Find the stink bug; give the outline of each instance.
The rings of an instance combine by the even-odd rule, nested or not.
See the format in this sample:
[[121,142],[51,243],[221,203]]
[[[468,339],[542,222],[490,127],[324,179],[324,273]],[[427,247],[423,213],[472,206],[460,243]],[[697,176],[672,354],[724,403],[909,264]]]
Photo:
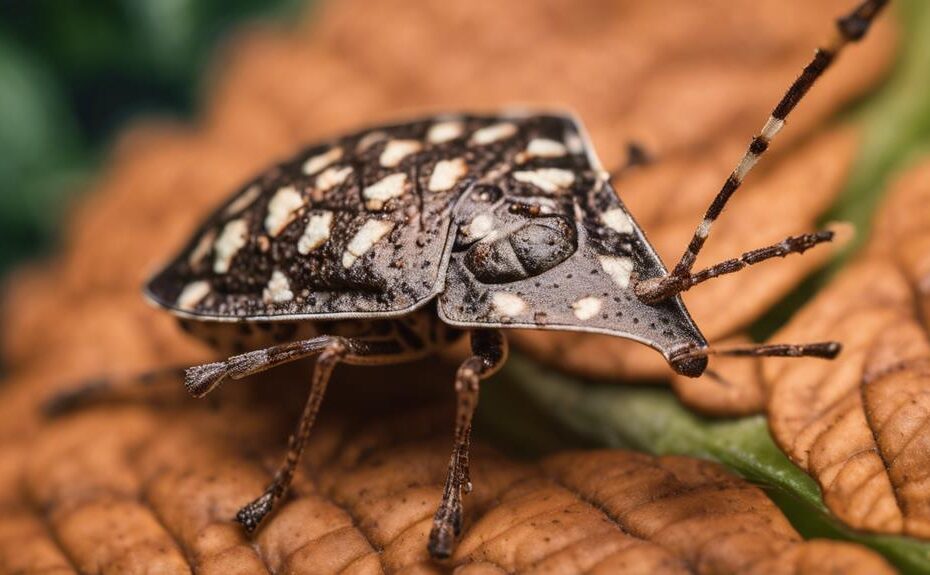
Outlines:
[[250,181],[206,220],[179,255],[150,281],[144,290],[151,301],[178,317],[186,330],[238,355],[186,370],[185,384],[193,395],[202,397],[227,378],[239,379],[284,363],[316,356],[307,406],[290,441],[288,455],[264,493],[240,510],[235,518],[251,533],[287,491],[334,366],[339,363],[374,364],[412,360],[432,352],[469,333],[473,355],[460,366],[454,382],[458,398],[454,445],[442,499],[434,518],[427,549],[434,558],[449,557],[462,524],[462,494],[469,491],[468,444],[480,381],[498,370],[508,354],[503,329],[516,328],[594,332],[635,340],[658,350],[676,372],[693,377],[703,374],[710,354],[835,357],[839,343],[768,345],[716,350],[709,347],[678,294],[701,282],[777,256],[798,253],[833,238],[830,232],[803,234],[694,273],[693,265],[715,220],[783,125],[788,115],[848,42],[860,40],[887,0],[867,0],[837,22],[836,31],[786,93],[712,203],[678,264],[669,273],[620,199],[576,118],[560,113],[449,114],[367,129],[310,147]]

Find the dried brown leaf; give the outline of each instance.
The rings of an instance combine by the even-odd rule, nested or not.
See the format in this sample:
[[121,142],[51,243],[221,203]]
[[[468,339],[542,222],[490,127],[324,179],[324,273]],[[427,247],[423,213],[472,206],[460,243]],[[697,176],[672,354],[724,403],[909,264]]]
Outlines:
[[163,410],[127,406],[100,408],[48,424],[29,446],[9,482],[17,510],[0,520],[0,569],[15,566],[28,573],[43,568],[90,573],[452,573],[528,573],[876,573],[893,572],[880,556],[855,545],[822,541],[804,542],[762,491],[709,462],[679,457],[658,458],[626,451],[566,452],[535,463],[512,461],[479,444],[472,459],[475,490],[469,495],[464,534],[452,560],[440,564],[428,559],[425,543],[447,468],[451,411],[440,407],[376,418],[349,412],[333,417],[316,431],[292,497],[250,542],[230,517],[261,488],[282,443],[278,409],[230,400],[217,412],[185,406]]
[[826,363],[813,361],[769,363],[764,371],[771,394],[768,408],[773,436],[791,458],[820,482],[826,505],[846,524],[871,531],[930,537],[930,393],[930,315],[930,195],[930,163],[924,163],[901,178],[892,188],[878,216],[869,248],[797,315],[777,337],[801,341],[824,338],[842,340],[845,349],[836,362]]
[[[445,472],[451,420],[429,413],[384,423],[345,409],[315,434],[295,496],[252,542],[228,518],[263,487],[295,414],[281,413],[300,401],[282,401],[276,391],[292,381],[301,393],[305,374],[297,370],[223,390],[224,406],[212,411],[181,404],[160,410],[108,405],[50,425],[37,416],[37,404],[53,390],[81,378],[198,361],[208,355],[172,326],[171,319],[142,305],[137,289],[148,272],[180,245],[199,218],[244,178],[308,140],[411,110],[502,105],[513,101],[570,104],[583,115],[608,165],[617,165],[627,139],[641,139],[666,161],[630,177],[620,188],[666,257],[699,211],[736,156],[743,140],[808,51],[819,31],[845,4],[839,0],[802,1],[788,18],[781,0],[768,0],[741,7],[725,2],[597,2],[590,5],[554,0],[538,4],[488,1],[345,0],[325,8],[319,20],[305,30],[254,29],[230,44],[198,128],[141,123],[122,137],[92,194],[76,211],[60,261],[19,275],[4,303],[3,354],[14,374],[0,391],[0,568],[22,572],[189,573],[328,572],[448,572],[425,561],[425,536]],[[627,568],[650,572],[888,572],[888,566],[873,553],[852,545],[801,540],[762,493],[705,462],[654,458],[621,452],[559,455],[536,464],[514,462],[481,447],[474,455],[476,491],[469,496],[467,530],[458,551],[459,574],[514,572],[538,560],[557,573]],[[887,20],[875,32],[869,51],[858,48],[856,70],[844,65],[796,118],[794,137],[806,133],[844,100],[870,86],[891,58],[893,32]],[[823,164],[823,190],[842,175],[856,136],[836,131],[809,145],[816,151],[830,150],[840,158]],[[756,240],[758,223],[721,225],[720,246],[708,245],[708,256],[738,252]],[[803,196],[803,210],[787,219],[800,226],[829,203],[833,191]],[[657,373],[634,352],[612,347],[627,363],[604,366],[611,373]],[[769,183],[768,202],[775,188],[808,186],[777,169],[759,179]],[[334,384],[360,383],[368,396],[372,377],[345,369]],[[410,384],[409,372],[392,391],[415,397],[431,394]],[[721,317],[723,332],[735,330],[746,319]],[[437,390],[436,380],[418,368],[418,381]],[[770,64],[772,77],[757,72]]]

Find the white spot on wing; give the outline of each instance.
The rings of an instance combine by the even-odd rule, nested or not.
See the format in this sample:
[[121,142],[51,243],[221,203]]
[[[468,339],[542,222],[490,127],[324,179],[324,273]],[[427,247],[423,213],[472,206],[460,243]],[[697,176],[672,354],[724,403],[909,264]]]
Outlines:
[[176,303],[178,308],[182,310],[189,311],[193,310],[211,291],[211,287],[209,283],[201,280],[190,283],[184,287],[179,296]]
[[248,225],[244,219],[237,219],[229,222],[225,225],[220,235],[217,239],[214,245],[214,264],[213,269],[216,274],[223,274],[229,271],[231,262],[238,251],[247,244],[248,230]]
[[599,256],[599,260],[602,267],[620,289],[624,289],[628,288],[633,268],[633,263],[632,259],[627,257],[605,256]]
[[475,145],[486,145],[511,137],[517,133],[517,127],[514,123],[507,122],[494,124],[478,130],[473,133],[469,143]]
[[580,136],[573,132],[567,134],[565,139],[568,150],[573,154],[577,155],[584,153],[584,143]]
[[585,321],[593,318],[599,313],[602,306],[602,301],[598,298],[592,296],[583,298],[573,303],[572,307],[574,311],[574,315],[580,320]]
[[483,238],[493,231],[495,222],[493,217],[488,214],[479,214],[473,218],[471,222],[465,227],[464,233],[471,238],[478,239]]
[[456,121],[445,121],[432,125],[428,132],[427,137],[428,142],[435,144],[440,144],[457,138],[461,136],[464,130],[464,126],[463,122],[455,120]]
[[441,160],[435,165],[428,184],[428,189],[433,192],[449,191],[467,172],[467,166],[463,157],[451,160]]
[[553,158],[565,156],[567,153],[567,147],[562,143],[554,140],[541,138],[534,138],[528,145],[525,153],[528,158],[536,157],[545,158]]
[[248,188],[239,196],[228,205],[224,212],[224,214],[229,216],[236,215],[250,206],[258,198],[261,193],[261,189],[258,185],[253,185]]
[[197,267],[209,253],[216,238],[217,230],[212,228],[203,234],[195,247],[190,253],[188,257],[188,262],[191,267]]
[[309,219],[307,225],[303,234],[299,240],[297,248],[300,254],[306,255],[324,244],[330,236],[333,217],[333,213],[328,211],[312,214]]
[[626,211],[620,208],[614,208],[601,214],[601,219],[605,225],[617,232],[623,234],[629,234],[633,232],[633,225],[629,216]]
[[494,308],[500,315],[512,318],[517,316],[524,312],[526,308],[526,304],[523,299],[516,295],[504,292],[496,292],[492,294],[492,303]]
[[555,193],[567,188],[573,184],[575,178],[573,173],[567,170],[552,168],[542,168],[538,170],[513,172],[513,176],[516,180],[533,185],[544,191],[551,193]]
[[387,134],[382,131],[375,131],[367,134],[360,139],[355,149],[360,153],[364,152],[373,146],[387,138]]
[[347,166],[343,167],[331,167],[322,172],[316,179],[316,189],[321,192],[325,192],[343,183],[353,171],[351,167]]
[[346,250],[343,255],[342,263],[345,268],[351,267],[355,262],[359,258],[393,229],[394,223],[389,221],[373,219],[370,219],[362,226],[349,243]]
[[343,151],[341,147],[334,147],[325,152],[310,158],[303,164],[303,172],[308,175],[313,175],[341,159],[343,155]]
[[406,174],[402,173],[397,173],[389,175],[372,185],[367,187],[363,191],[363,196],[366,200],[366,208],[370,210],[380,210],[388,200],[401,196],[405,192]]
[[390,168],[395,167],[405,158],[410,155],[416,153],[422,149],[422,145],[419,141],[413,140],[391,140],[385,147],[380,156],[379,161],[382,166]]
[[299,192],[292,186],[287,186],[279,189],[272,198],[268,205],[268,211],[264,223],[266,229],[271,237],[276,237],[295,217],[297,211],[305,204]]
[[289,281],[286,275],[278,270],[274,270],[270,279],[266,287],[263,291],[263,300],[266,304],[277,303],[283,303],[293,299],[294,295],[291,290]]

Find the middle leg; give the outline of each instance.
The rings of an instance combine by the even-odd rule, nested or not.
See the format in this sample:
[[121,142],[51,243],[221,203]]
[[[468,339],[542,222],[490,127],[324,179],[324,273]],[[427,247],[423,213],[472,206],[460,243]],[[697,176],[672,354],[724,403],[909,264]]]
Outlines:
[[462,363],[456,375],[455,384],[457,403],[453,452],[450,459],[447,477],[440,504],[434,517],[428,544],[429,554],[436,558],[446,558],[451,555],[455,539],[460,534],[463,520],[462,495],[471,491],[471,485],[468,455],[473,414],[477,405],[480,381],[495,373],[503,364],[507,355],[507,342],[500,330],[481,330],[471,332],[472,355]]

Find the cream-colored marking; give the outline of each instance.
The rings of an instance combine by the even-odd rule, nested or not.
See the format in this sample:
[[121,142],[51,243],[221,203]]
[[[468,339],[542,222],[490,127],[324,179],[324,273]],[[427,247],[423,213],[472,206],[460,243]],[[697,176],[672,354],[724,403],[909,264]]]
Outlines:
[[419,141],[413,140],[393,140],[388,142],[381,154],[379,160],[380,164],[384,167],[392,168],[397,166],[405,158],[410,155],[418,152],[422,149],[422,145]]
[[714,221],[708,219],[704,219],[700,224],[696,232],[696,235],[701,238],[706,238],[708,235],[711,227]]
[[293,220],[296,216],[296,212],[305,204],[299,192],[292,186],[287,186],[279,189],[272,198],[268,205],[268,211],[264,223],[266,230],[271,237],[275,237],[281,233]]
[[580,136],[574,133],[568,133],[565,138],[567,149],[573,154],[582,154],[584,151],[584,143]]
[[187,311],[192,311],[211,291],[211,285],[206,281],[201,280],[190,283],[184,287],[177,300],[177,307],[182,310]]
[[735,177],[738,182],[742,182],[746,175],[755,165],[759,159],[759,155],[749,152],[744,156],[734,172]]
[[543,158],[555,158],[567,155],[567,147],[562,143],[554,140],[541,138],[534,138],[528,145],[525,152],[528,158],[538,157]]
[[343,183],[351,174],[353,170],[350,166],[341,167],[335,166],[329,168],[324,171],[317,177],[315,186],[317,191],[322,192],[326,192],[334,187]]
[[188,264],[192,267],[198,266],[208,254],[210,251],[216,238],[217,233],[216,229],[211,229],[204,233],[201,237],[196,246],[191,252],[188,257]]
[[509,122],[494,124],[478,130],[473,133],[470,140],[470,144],[475,145],[486,145],[511,137],[517,133],[517,126]]
[[601,219],[605,225],[617,232],[623,234],[629,234],[633,232],[633,224],[628,214],[622,208],[614,208],[601,214]]
[[633,268],[633,261],[627,257],[605,256],[599,256],[599,260],[601,265],[604,270],[617,285],[620,289],[626,289],[629,285],[630,280]]
[[495,223],[494,218],[488,214],[479,214],[473,218],[469,224],[465,228],[464,233],[471,238],[478,239],[483,238],[493,231]]
[[464,123],[457,120],[439,122],[431,126],[427,135],[427,141],[432,144],[441,144],[455,139],[461,136],[464,130]]
[[775,137],[785,125],[785,121],[776,118],[772,116],[770,116],[762,130],[761,136],[769,140]]
[[429,180],[428,187],[429,191],[434,192],[441,192],[450,190],[463,176],[467,174],[467,166],[464,158],[457,158],[452,160],[441,160],[436,164]]
[[307,225],[303,234],[299,240],[297,248],[300,254],[306,255],[324,244],[330,236],[333,218],[333,213],[325,210],[324,212],[312,214],[309,219]]
[[310,158],[303,164],[303,172],[307,175],[313,175],[341,159],[343,155],[343,151],[341,147],[334,147],[325,152]]
[[342,263],[345,268],[351,267],[355,262],[359,258],[386,235],[394,228],[394,223],[390,221],[370,219],[362,226],[349,243],[346,250],[343,255]]
[[367,134],[359,140],[355,149],[360,153],[364,152],[373,146],[387,138],[387,134],[382,131],[375,131]]
[[591,296],[580,299],[573,303],[572,307],[574,311],[574,315],[580,320],[585,321],[593,318],[600,312],[602,305],[602,301],[598,298]]
[[274,270],[266,288],[263,291],[263,300],[266,304],[277,303],[283,303],[293,299],[294,295],[291,290],[289,281],[286,275],[278,270]]
[[363,191],[363,196],[366,200],[366,208],[370,210],[380,210],[388,200],[401,196],[405,192],[406,178],[406,174],[402,173],[397,173],[389,175],[372,185],[367,187]]
[[261,193],[261,189],[258,185],[253,185],[248,188],[230,204],[225,208],[224,214],[229,216],[237,214],[250,206],[258,198]]
[[519,315],[525,311],[527,306],[523,299],[516,295],[504,292],[496,292],[492,294],[492,303],[496,311],[501,315],[513,318]]
[[247,222],[243,219],[237,219],[229,222],[225,225],[214,245],[214,262],[213,269],[216,274],[223,274],[229,271],[231,262],[238,251],[247,244],[248,230]]
[[554,168],[542,168],[538,170],[513,172],[513,176],[516,180],[533,185],[544,191],[551,193],[555,193],[565,189],[572,185],[575,178],[573,173],[566,170]]

